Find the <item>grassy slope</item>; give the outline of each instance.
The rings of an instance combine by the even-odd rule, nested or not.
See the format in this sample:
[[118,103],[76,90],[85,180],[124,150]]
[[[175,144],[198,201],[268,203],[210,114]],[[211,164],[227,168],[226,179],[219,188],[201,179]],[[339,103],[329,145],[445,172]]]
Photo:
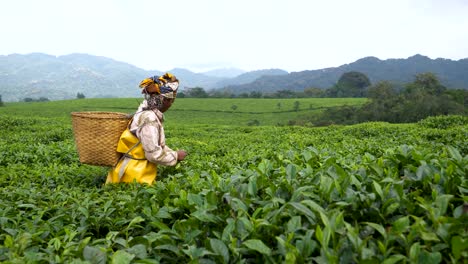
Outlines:
[[[286,124],[288,120],[299,115],[317,112],[323,110],[323,108],[345,104],[352,105],[365,103],[366,99],[362,98],[316,98],[294,99],[212,99],[178,98],[173,106],[166,114],[166,119],[172,124],[204,124],[227,125],[245,125],[252,120],[258,120],[260,125],[267,125]],[[107,111],[133,113],[137,108],[142,99],[132,98],[117,99],[90,99],[55,101],[49,102],[21,103],[7,103],[5,108],[0,108],[0,114],[14,113],[18,116],[55,117],[67,118],[71,112],[78,111]],[[294,111],[294,102],[299,101],[299,111]],[[233,105],[237,106],[237,110],[231,110]],[[280,109],[277,103],[281,104]]]

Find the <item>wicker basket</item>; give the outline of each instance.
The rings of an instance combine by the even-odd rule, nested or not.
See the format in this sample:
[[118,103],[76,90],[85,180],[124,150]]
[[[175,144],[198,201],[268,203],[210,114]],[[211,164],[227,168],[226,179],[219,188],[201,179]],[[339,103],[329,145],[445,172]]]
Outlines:
[[71,112],[72,122],[75,141],[79,156],[80,162],[84,164],[103,166],[114,166],[120,157],[122,155],[116,151],[117,145],[121,134],[126,128],[131,117],[130,115],[124,113],[112,112]]

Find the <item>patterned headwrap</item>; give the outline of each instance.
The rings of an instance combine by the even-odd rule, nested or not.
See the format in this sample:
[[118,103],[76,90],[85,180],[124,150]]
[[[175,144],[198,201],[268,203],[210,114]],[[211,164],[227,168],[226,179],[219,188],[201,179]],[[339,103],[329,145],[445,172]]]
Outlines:
[[173,75],[169,73],[165,73],[164,75],[160,76],[155,76],[144,79],[140,84],[139,87],[145,89],[146,92],[159,94],[165,97],[170,98],[176,98],[179,82],[177,78]]

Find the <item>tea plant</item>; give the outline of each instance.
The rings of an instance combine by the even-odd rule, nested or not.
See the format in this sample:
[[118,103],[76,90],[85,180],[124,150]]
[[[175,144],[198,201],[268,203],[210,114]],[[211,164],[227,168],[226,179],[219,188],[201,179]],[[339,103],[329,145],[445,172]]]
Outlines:
[[467,235],[468,209],[468,168],[467,123],[449,120],[464,120],[463,117],[438,117],[416,124],[369,123],[350,126],[333,126],[320,128],[228,125],[207,124],[195,119],[190,123],[178,123],[174,117],[166,122],[167,144],[174,148],[185,148],[189,153],[188,159],[174,167],[159,167],[156,184],[149,186],[135,184],[103,185],[108,168],[79,164],[69,117],[62,115],[60,107],[50,107],[45,116],[20,115],[7,105],[0,114],[0,261],[8,263],[301,263],[463,263],[468,257]]

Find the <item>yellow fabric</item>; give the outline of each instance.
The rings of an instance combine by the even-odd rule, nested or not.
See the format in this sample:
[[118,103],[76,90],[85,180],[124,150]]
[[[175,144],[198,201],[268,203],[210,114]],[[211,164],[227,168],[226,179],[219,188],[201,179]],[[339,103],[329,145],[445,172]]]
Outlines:
[[179,82],[177,78],[173,75],[170,73],[166,73],[163,75],[158,77],[157,80],[159,81],[159,85],[156,81],[155,83],[154,77],[150,78],[146,78],[140,82],[139,87],[142,88],[150,88],[150,90],[159,94],[161,93],[160,90],[160,85],[165,85],[168,83]]
[[[141,144],[139,144],[139,139],[131,133],[128,127],[122,134],[118,143],[117,151],[124,154],[130,155],[133,158],[124,158],[120,159],[116,166],[112,168],[107,177],[106,183],[133,182],[144,183],[152,185],[156,178],[157,174],[157,165],[146,160],[144,150]],[[123,175],[119,180],[119,174]]]
[[159,77],[159,80],[163,81],[164,83],[169,82],[178,82],[178,79],[173,75],[169,73],[164,74],[163,76]]
[[139,85],[140,88],[144,88],[151,85],[151,86],[155,86],[150,88],[155,91],[154,92],[160,93],[160,86],[154,82],[154,80],[150,78],[147,78],[143,80]]

